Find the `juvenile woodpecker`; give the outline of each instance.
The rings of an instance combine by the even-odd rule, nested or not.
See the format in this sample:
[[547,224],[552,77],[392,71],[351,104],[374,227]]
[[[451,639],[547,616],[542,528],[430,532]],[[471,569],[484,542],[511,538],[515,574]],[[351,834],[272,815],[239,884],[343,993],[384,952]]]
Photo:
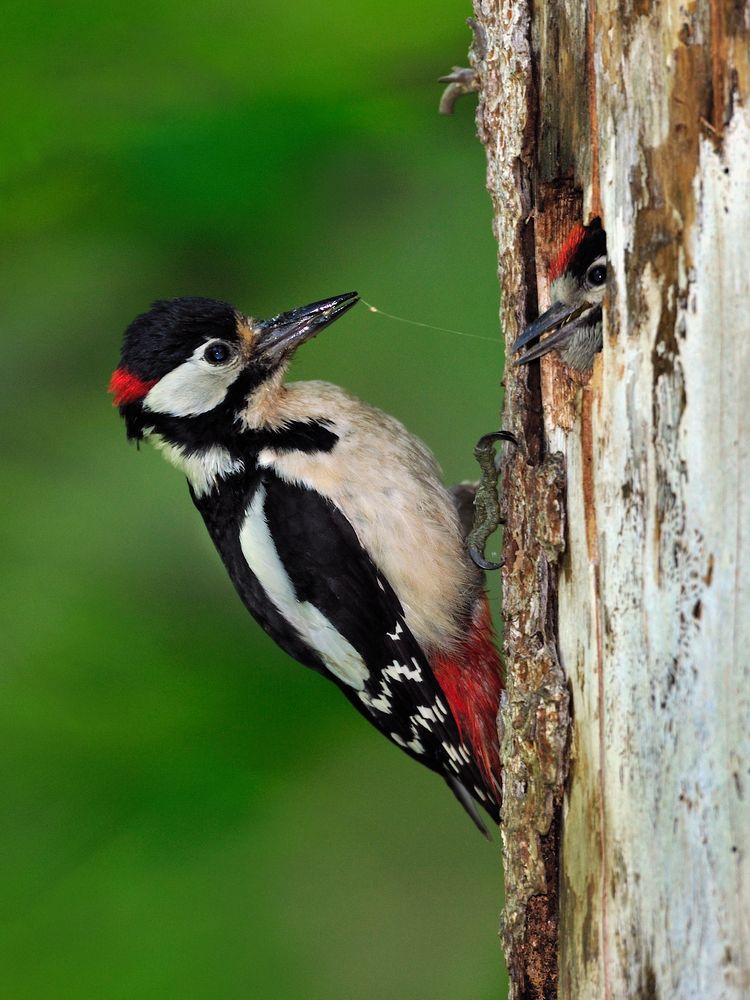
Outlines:
[[517,359],[516,364],[524,364],[541,357],[553,349],[557,350],[564,362],[575,369],[586,371],[591,369],[595,355],[602,349],[602,307],[607,275],[606,235],[598,218],[587,226],[577,225],[570,233],[550,269],[552,305],[524,330],[511,347],[511,352],[516,353],[543,334],[552,331],[550,335],[529,349]]
[[483,832],[477,802],[499,821],[500,769],[496,722],[501,690],[500,667],[480,575],[468,558],[456,507],[429,449],[395,419],[326,382],[283,382],[292,353],[353,306],[359,297],[353,291],[258,322],[225,302],[187,297],[157,302],[128,327],[110,387],[131,440],[149,439],[186,475],[190,493],[242,601],[261,627],[294,659],[328,677],[363,716],[414,759],[441,775]]

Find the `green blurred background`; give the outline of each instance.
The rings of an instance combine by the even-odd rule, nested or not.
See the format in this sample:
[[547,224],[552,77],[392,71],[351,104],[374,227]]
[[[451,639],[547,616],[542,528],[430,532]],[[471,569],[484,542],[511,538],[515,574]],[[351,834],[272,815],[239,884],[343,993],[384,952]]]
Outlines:
[[[215,295],[262,316],[353,288],[383,309],[430,323],[498,338],[495,250],[471,99],[459,103],[454,120],[438,117],[436,76],[466,59],[468,6],[453,0],[332,0],[328,3],[74,2],[6,3],[0,49],[7,128],[2,159],[3,353],[3,515],[0,871],[0,996],[10,998],[299,998],[305,1000],[488,1000],[506,995],[496,931],[500,901],[499,847],[482,840],[439,780],[400,754],[353,713],[335,689],[279,654],[240,606],[177,472],[149,449],[130,448],[105,392],[125,325],[157,296]],[[497,423],[500,346],[393,323],[360,307],[300,354],[293,376],[326,378],[393,412],[432,445],[450,482],[474,475],[472,443]]]

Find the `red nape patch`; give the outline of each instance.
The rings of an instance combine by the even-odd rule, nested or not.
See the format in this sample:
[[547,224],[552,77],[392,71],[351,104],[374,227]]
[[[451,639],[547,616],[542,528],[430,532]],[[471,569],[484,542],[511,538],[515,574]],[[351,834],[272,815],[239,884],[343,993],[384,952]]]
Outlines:
[[158,380],[142,380],[124,368],[118,368],[113,373],[109,382],[108,391],[113,394],[113,405],[120,406],[137,401],[145,396]]
[[553,281],[561,275],[567,269],[575,254],[582,242],[586,233],[586,228],[581,224],[576,224],[569,233],[560,251],[552,263],[549,270],[549,280]]
[[449,655],[437,654],[431,658],[431,665],[436,678],[448,701],[462,737],[470,744],[476,761],[485,779],[487,788],[500,805],[501,772],[497,724],[502,685],[500,656],[494,644],[488,601],[485,595],[477,604],[468,636],[459,649]]

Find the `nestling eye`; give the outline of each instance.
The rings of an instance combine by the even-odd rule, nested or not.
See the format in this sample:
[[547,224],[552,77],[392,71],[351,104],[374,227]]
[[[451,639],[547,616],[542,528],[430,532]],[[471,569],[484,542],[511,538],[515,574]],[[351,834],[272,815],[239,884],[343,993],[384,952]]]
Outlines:
[[605,283],[607,274],[606,266],[598,264],[590,268],[587,275],[587,280],[590,285],[595,286],[600,286]]
[[218,341],[209,344],[206,348],[203,355],[206,361],[213,365],[219,365],[225,363],[231,357],[231,348],[224,342]]

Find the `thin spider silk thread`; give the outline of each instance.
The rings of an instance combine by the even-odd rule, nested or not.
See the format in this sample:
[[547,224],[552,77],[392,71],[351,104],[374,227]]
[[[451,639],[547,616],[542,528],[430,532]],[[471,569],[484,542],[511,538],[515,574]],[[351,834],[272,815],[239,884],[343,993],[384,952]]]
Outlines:
[[454,335],[483,341],[496,344],[501,344],[500,340],[496,338],[490,338],[475,334],[442,327],[436,326],[422,322],[412,320],[386,312],[376,307],[360,297],[362,304],[372,313],[399,322],[414,326]]

